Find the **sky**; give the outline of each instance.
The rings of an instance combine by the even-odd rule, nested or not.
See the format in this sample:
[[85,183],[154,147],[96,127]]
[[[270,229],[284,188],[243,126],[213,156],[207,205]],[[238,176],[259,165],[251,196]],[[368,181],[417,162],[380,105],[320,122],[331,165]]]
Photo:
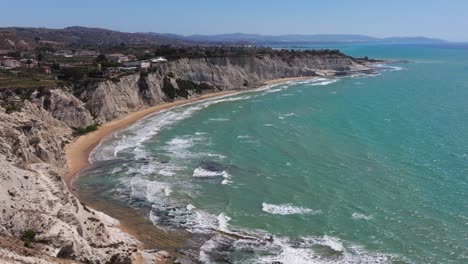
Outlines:
[[163,0],[82,0],[78,1],[58,0],[0,0],[0,27],[17,26],[59,28],[74,26],[98,27],[128,32],[147,32],[172,33],[186,35],[196,34],[251,33],[271,35],[294,34],[360,34],[378,37],[401,36],[420,36],[441,38],[452,41],[468,41],[468,0],[303,0]]

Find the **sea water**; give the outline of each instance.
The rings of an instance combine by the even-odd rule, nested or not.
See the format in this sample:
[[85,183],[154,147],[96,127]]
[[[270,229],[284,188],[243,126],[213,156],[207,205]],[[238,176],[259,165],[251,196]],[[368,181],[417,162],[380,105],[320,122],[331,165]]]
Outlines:
[[148,207],[151,221],[162,228],[183,228],[191,232],[211,235],[201,248],[198,258],[205,263],[443,263],[468,263],[468,45],[443,44],[439,45],[349,45],[335,47],[350,55],[389,59],[406,59],[411,63],[376,66],[379,74],[330,79],[322,78],[273,85],[256,91],[245,92],[170,109],[141,120],[134,125],[107,138],[93,152],[94,167],[84,173],[75,184],[79,190],[92,186],[100,188],[99,199],[118,200],[131,206],[137,202]]

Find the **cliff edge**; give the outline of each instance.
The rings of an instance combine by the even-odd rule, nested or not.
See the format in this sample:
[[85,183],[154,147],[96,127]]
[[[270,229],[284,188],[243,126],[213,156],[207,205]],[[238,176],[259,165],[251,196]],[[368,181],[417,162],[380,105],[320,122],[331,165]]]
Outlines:
[[[260,86],[267,80],[291,77],[336,76],[372,72],[372,69],[341,53],[309,54],[298,52],[293,56],[285,57],[275,53],[234,57],[184,58],[165,63],[143,72],[129,74],[120,78],[100,81],[68,83],[60,87],[11,89],[0,89],[0,211],[0,235],[9,239],[21,239],[26,248],[32,247],[39,255],[54,257],[43,263],[66,263],[59,259],[64,259],[86,263],[133,263],[138,241],[118,229],[118,221],[83,205],[68,190],[62,177],[67,172],[64,147],[73,140],[80,129],[110,121],[132,112],[162,103],[225,90],[254,88]],[[7,263],[40,263],[37,256],[27,256],[27,250],[18,252],[0,248],[0,260]]]

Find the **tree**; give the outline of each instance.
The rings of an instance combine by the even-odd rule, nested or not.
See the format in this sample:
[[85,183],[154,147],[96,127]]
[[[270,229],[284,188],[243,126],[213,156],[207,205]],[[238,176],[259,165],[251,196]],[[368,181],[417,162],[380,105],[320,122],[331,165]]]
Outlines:
[[60,64],[59,64],[56,62],[54,62],[52,66],[52,69],[55,70],[60,70]]
[[37,54],[38,66],[40,66],[40,62],[44,59],[44,55],[42,53],[38,53],[40,54]]
[[108,60],[104,54],[101,54],[97,56],[95,60],[97,64],[98,63],[107,62]]
[[85,77],[85,73],[82,69],[78,68],[64,68],[60,70],[60,73],[59,78],[65,80],[72,80],[77,81],[82,79]]

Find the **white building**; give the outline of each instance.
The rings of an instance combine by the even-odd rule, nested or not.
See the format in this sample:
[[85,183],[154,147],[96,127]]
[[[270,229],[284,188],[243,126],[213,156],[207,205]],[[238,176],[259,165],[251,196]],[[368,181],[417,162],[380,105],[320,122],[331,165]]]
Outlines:
[[92,50],[76,50],[75,54],[76,56],[91,57],[95,57],[99,55],[99,52]]
[[106,55],[106,57],[109,61],[114,62],[121,63],[130,61],[127,55],[115,53],[113,54]]
[[73,56],[73,52],[70,50],[60,50],[56,52],[55,51],[54,56],[74,57]]
[[164,62],[168,62],[166,61],[168,60],[162,57],[157,57],[159,58],[153,58],[151,61],[151,63],[155,64]]
[[0,60],[0,65],[5,67],[6,68],[17,68],[21,66],[21,65],[20,61],[13,59],[5,59],[1,61]]
[[129,67],[129,68],[133,67],[140,68],[147,68],[151,66],[150,62],[144,61],[131,61],[127,62],[123,62],[123,66],[125,67]]

